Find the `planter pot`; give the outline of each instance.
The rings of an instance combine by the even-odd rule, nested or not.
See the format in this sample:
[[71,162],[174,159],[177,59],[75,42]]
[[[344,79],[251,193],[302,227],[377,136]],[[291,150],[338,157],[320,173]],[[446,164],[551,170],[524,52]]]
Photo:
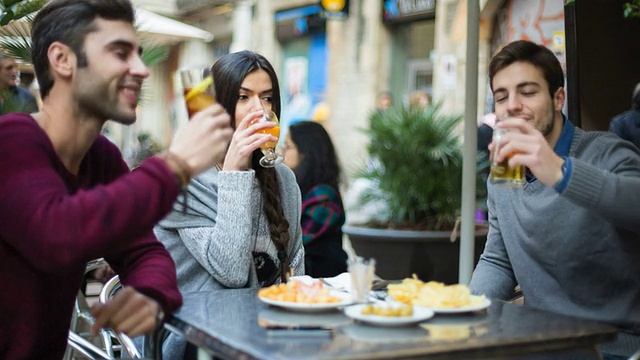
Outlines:
[[[346,225],[342,229],[348,236],[355,252],[361,257],[376,259],[376,274],[382,278],[390,280],[411,277],[414,273],[423,281],[433,280],[451,284],[458,283],[459,263],[459,249],[460,241],[459,237],[454,243],[450,241],[451,231],[417,231],[380,229]],[[488,230],[486,227],[480,227],[476,229],[475,238],[474,261],[476,264],[483,250]]]

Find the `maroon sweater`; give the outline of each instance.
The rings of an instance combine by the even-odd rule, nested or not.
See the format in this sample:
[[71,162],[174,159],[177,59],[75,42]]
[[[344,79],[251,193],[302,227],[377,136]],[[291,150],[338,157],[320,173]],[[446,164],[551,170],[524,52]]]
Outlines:
[[157,300],[168,313],[181,306],[182,299],[177,287],[174,263],[165,248],[155,238],[151,228],[169,211],[178,194],[178,186],[173,174],[161,159],[149,158],[136,170],[129,172],[118,148],[103,136],[99,136],[82,161],[78,177],[69,173],[58,158],[47,135],[28,114],[11,114],[0,117],[0,359],[52,358],[61,359],[64,353],[75,298],[81,283],[86,262],[103,256],[120,276],[123,283]]

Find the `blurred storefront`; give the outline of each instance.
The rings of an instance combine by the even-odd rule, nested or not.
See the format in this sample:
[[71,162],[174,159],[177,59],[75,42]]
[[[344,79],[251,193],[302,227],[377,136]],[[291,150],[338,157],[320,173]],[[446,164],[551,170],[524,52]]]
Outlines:
[[312,112],[315,106],[323,102],[326,89],[327,70],[326,21],[322,14],[322,8],[319,3],[275,12],[274,17],[276,29],[276,37],[282,49],[282,59],[280,64],[274,64],[280,68],[280,82],[283,106],[281,118],[281,126],[284,130],[291,124],[297,121],[313,119]]
[[[214,40],[206,43],[200,39],[181,41],[172,45],[168,62],[159,68],[163,78],[169,78],[182,66],[211,64],[219,57],[232,51],[250,49],[265,55],[274,65],[279,75],[283,102],[282,123],[284,130],[292,122],[306,119],[322,121],[332,135],[347,178],[352,179],[355,171],[364,164],[368,140],[361,130],[368,126],[368,117],[374,109],[377,93],[390,90],[396,103],[407,102],[413,92],[424,91],[435,101],[443,101],[445,111],[463,113],[465,100],[466,0],[167,0],[166,10],[174,12],[176,18],[213,34]],[[479,0],[481,9],[480,36],[478,114],[491,111],[492,103],[487,81],[487,67],[492,53],[508,42],[518,39],[528,39],[548,45],[564,62],[564,15],[562,2],[554,0],[529,1],[525,0]],[[175,101],[181,96],[172,84],[165,84],[169,91],[162,98],[173,104],[167,129],[162,131],[161,141],[166,144],[181,121],[186,121],[183,106]]]

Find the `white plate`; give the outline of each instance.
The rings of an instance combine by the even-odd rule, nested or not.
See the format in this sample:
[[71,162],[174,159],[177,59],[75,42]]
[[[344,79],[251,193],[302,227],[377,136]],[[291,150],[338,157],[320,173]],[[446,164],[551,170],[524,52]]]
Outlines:
[[348,294],[330,291],[330,295],[342,299],[338,302],[328,303],[302,303],[274,300],[258,296],[259,300],[267,304],[293,311],[308,312],[327,311],[348,305],[353,302]]
[[345,309],[345,315],[353,319],[374,325],[389,326],[402,326],[414,324],[427,320],[434,316],[434,312],[430,309],[414,306],[412,316],[390,316],[368,315],[362,315],[362,309],[367,304],[360,304],[358,305],[351,306]]
[[468,306],[455,308],[447,307],[427,307],[416,305],[414,305],[414,309],[417,308],[430,309],[436,313],[443,314],[455,314],[460,313],[473,312],[483,310],[489,307],[492,302],[487,298],[479,299],[483,297],[479,296],[472,295],[472,298],[478,302],[475,304]]

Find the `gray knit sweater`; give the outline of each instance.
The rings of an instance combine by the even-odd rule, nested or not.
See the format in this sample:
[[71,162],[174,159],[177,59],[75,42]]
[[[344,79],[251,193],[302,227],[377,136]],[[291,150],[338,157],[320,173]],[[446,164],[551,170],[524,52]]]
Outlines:
[[520,188],[510,188],[488,185],[489,231],[485,249],[474,272],[470,286],[474,293],[483,293],[490,297],[505,300],[511,297],[515,284],[520,284],[524,294],[526,305],[549,311],[621,325],[630,330],[640,331],[640,198],[640,155],[637,148],[612,134],[597,132],[585,132],[576,127],[570,150],[573,172],[567,187],[561,194],[536,180]]
[[[271,240],[266,216],[262,208],[263,198],[254,170],[244,171],[218,171],[215,167],[208,170],[193,180],[188,187],[187,212],[183,213],[183,199],[179,199],[174,205],[174,210],[154,229],[157,237],[166,247],[176,263],[178,283],[181,292],[203,291],[226,288],[259,287],[252,252],[266,252],[278,266],[277,250]],[[290,225],[290,241],[287,253],[295,275],[304,275],[304,250],[302,244],[300,223],[301,195],[293,173],[289,168],[283,165],[277,165],[276,170],[284,214]]]

